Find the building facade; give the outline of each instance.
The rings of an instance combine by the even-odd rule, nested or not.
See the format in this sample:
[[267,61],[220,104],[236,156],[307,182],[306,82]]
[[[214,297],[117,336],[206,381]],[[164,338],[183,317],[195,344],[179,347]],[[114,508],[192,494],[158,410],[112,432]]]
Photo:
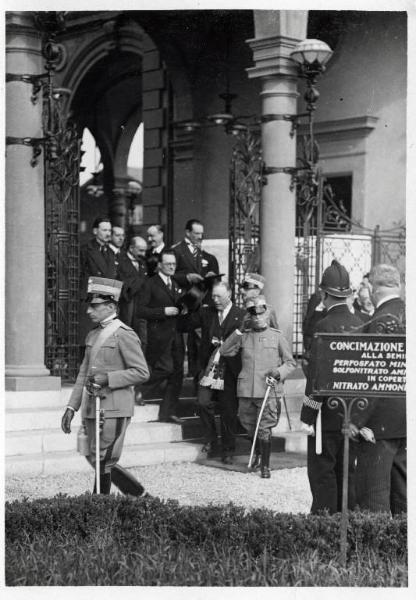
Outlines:
[[[305,299],[317,281],[310,274],[316,267],[316,246],[321,254],[320,269],[335,255],[354,271],[355,282],[376,259],[394,261],[404,272],[405,185],[406,179],[406,82],[407,16],[405,12],[293,11],[110,11],[59,13],[11,12],[6,14],[6,390],[17,393],[56,393],[76,368],[78,346],[77,331],[78,258],[80,241],[86,237],[95,215],[109,213],[114,222],[140,234],[152,223],[164,224],[169,242],[179,241],[188,218],[202,219],[206,233],[206,248],[219,255],[221,268],[229,270],[230,230],[236,189],[230,195],[230,168],[238,183],[249,181],[233,160],[240,139],[210,117],[232,111],[235,121],[252,127],[261,147],[261,160],[256,166],[251,149],[247,150],[248,168],[253,167],[258,188],[247,206],[256,226],[243,234],[234,228],[232,237],[248,238],[249,251],[258,246],[256,267],[267,279],[266,297],[276,308],[284,333],[299,347],[299,322]],[[318,83],[320,97],[314,112],[314,132],[320,147],[320,168],[335,190],[335,202],[345,218],[340,227],[324,226],[311,232],[297,208],[295,171],[300,142],[307,129],[301,118],[294,129],[295,116],[305,112],[303,98],[304,84],[290,55],[298,42],[306,38],[318,38],[329,44],[334,53]],[[93,135],[100,153],[102,172],[93,176],[95,195],[79,189],[80,141],[86,127]],[[126,167],[133,136],[142,123],[144,128],[142,189],[139,194]],[[187,122],[195,122],[200,126],[192,131]],[[26,289],[32,290],[29,304]]]

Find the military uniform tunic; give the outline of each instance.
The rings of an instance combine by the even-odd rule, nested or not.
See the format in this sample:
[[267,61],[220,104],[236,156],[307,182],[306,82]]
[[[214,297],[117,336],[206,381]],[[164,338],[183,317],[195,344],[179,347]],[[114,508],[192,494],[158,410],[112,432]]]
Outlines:
[[233,356],[241,349],[242,368],[237,381],[237,395],[239,399],[239,417],[242,424],[250,436],[254,434],[258,417],[267,388],[266,377],[271,376],[278,380],[274,394],[270,395],[264,410],[259,429],[259,439],[270,439],[271,428],[277,425],[279,414],[280,403],[278,399],[283,393],[283,382],[289,373],[295,368],[296,364],[292,356],[288,343],[279,330],[268,327],[262,331],[245,330],[242,334],[235,332],[225,341],[221,349],[221,354],[225,356]]

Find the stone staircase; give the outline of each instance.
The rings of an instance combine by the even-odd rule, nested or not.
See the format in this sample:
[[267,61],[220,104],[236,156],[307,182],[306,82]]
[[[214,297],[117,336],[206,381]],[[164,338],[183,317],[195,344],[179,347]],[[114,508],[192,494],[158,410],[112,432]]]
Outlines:
[[[80,423],[80,414],[76,413],[72,423],[72,433],[68,435],[63,434],[60,428],[61,417],[72,388],[64,385],[57,399],[56,394],[36,392],[6,392],[6,411],[5,415],[6,443],[6,453],[5,468],[7,474],[49,475],[65,471],[80,472],[92,469],[84,458],[76,452],[76,436]],[[124,467],[140,466],[170,462],[186,462],[203,460],[204,456],[201,452],[202,440],[202,431],[199,418],[196,413],[195,399],[192,395],[191,380],[185,380],[180,405],[180,415],[184,421],[184,425],[157,422],[159,400],[146,400],[145,406],[136,406],[135,413],[127,432],[121,462]],[[282,440],[275,440],[274,448],[289,452],[306,453],[306,437],[299,432],[299,414],[303,396],[304,380],[295,374],[286,384],[286,402],[293,431],[289,430],[288,421],[283,405],[280,422],[273,432],[273,436]]]

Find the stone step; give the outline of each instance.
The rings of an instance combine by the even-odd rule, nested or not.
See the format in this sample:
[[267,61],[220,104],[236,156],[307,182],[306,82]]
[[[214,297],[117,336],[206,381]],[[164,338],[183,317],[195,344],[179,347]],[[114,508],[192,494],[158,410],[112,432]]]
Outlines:
[[[7,456],[5,462],[5,468],[6,476],[21,475],[26,474],[44,476],[67,472],[75,472],[92,471],[91,467],[83,456],[79,455],[75,450],[61,451],[63,452],[30,454],[22,456]],[[133,445],[124,447],[120,463],[125,468],[165,463],[184,462],[193,462],[201,457],[201,444],[186,442],[159,442],[155,443]]]
[[[39,408],[32,409],[26,408],[18,408],[6,410],[5,417],[5,426],[6,432],[42,429],[53,429],[60,426],[61,419],[64,411],[64,405],[59,407]],[[153,421],[157,419],[158,411],[158,402],[147,403],[143,406],[136,406],[134,414],[132,418],[132,422],[142,422]],[[73,423],[76,426],[81,423],[81,418],[79,410],[74,416]]]
[[[27,431],[14,431],[6,433],[6,455],[10,456],[43,453],[52,453],[76,450],[78,426],[73,426],[71,434],[65,435],[59,428],[51,429],[42,429]],[[127,430],[125,440],[125,446],[161,442],[174,442],[183,440],[182,427],[176,424],[153,422],[132,422]]]

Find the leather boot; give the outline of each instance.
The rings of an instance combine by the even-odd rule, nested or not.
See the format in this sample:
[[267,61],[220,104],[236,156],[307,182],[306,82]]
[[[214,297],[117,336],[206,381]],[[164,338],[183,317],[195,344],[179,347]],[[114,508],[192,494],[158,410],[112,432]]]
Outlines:
[[122,493],[126,495],[130,495],[138,497],[143,495],[145,491],[144,487],[140,483],[129,471],[120,466],[121,465],[115,464],[112,469],[112,481],[119,489]]
[[[254,454],[252,461],[249,467],[251,471],[256,471],[260,470],[261,466],[261,455],[260,444],[258,438],[256,440]],[[250,441],[253,442],[252,438]]]
[[269,466],[271,449],[271,440],[260,440],[261,454],[261,478],[270,478],[271,474]]
[[[108,495],[109,494],[111,489],[112,477],[111,473],[100,473],[100,494]],[[96,481],[95,479],[93,493],[95,494],[97,493],[96,486]]]

